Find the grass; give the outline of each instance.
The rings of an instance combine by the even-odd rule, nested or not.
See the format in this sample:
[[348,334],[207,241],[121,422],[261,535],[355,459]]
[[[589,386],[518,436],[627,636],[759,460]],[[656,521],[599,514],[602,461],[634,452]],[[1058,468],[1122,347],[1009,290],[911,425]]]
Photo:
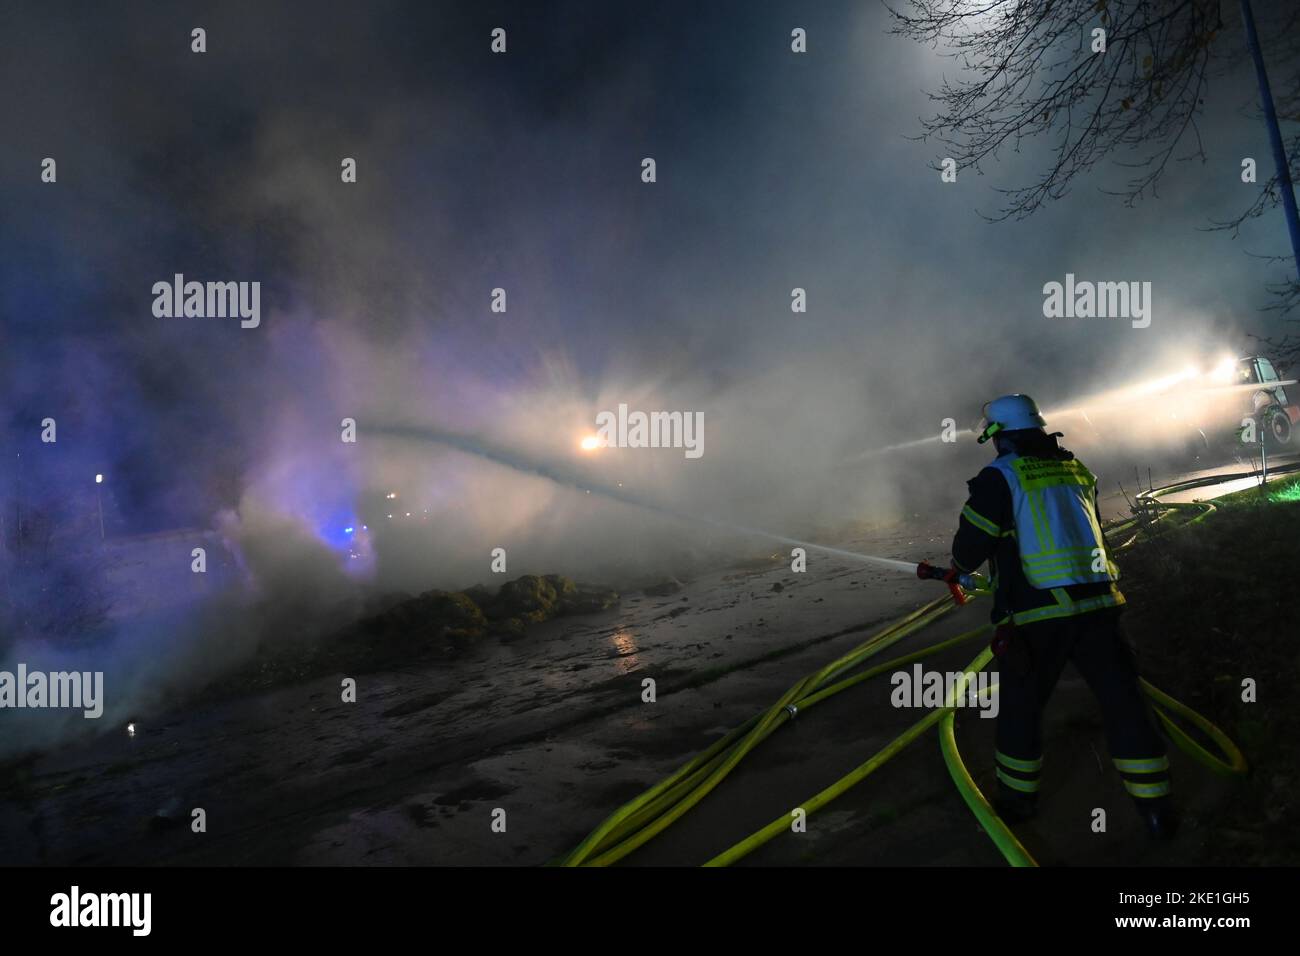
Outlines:
[[1215,499],[1216,506],[1235,507],[1244,505],[1265,504],[1283,504],[1300,502],[1300,473],[1271,479],[1266,485],[1252,487]]
[[1289,503],[1300,502],[1300,477],[1291,481],[1284,486],[1270,491],[1269,494],[1270,501],[1277,503]]
[[[1141,667],[1153,682],[1213,720],[1240,745],[1253,769],[1212,817],[1198,821],[1207,864],[1270,865],[1300,863],[1300,822],[1293,788],[1300,785],[1300,609],[1296,571],[1300,566],[1300,476],[1218,499],[1219,509],[1205,520],[1141,543],[1122,558],[1123,587],[1130,604],[1125,625],[1142,655]],[[1256,682],[1257,703],[1243,702],[1242,681],[1248,677]]]

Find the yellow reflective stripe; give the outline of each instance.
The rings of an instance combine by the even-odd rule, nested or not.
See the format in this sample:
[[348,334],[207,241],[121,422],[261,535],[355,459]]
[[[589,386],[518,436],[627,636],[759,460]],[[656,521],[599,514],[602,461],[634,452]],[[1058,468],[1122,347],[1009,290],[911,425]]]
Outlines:
[[1043,557],[1032,555],[1022,557],[1022,565],[1027,571],[1048,572],[1060,569],[1086,569],[1091,571],[1096,561],[1091,549],[1070,555],[1052,556]]
[[[1097,583],[1118,580],[1118,569],[1101,546],[1091,547],[1086,545],[1070,549],[1062,549],[1048,553],[1021,555],[1021,562],[1026,576],[1035,587],[1044,588],[1050,587],[1053,579],[1068,579],[1054,583],[1067,584]],[[1100,557],[1106,557],[1104,570],[1096,570],[1095,565]]]
[[981,515],[968,505],[965,505],[962,510],[961,515],[967,519],[970,523],[980,530],[993,537],[997,537],[1001,536],[1001,530],[1000,526]]
[[1093,572],[1088,569],[1081,568],[1073,572],[1061,571],[1043,571],[1026,569],[1025,574],[1031,585],[1040,590],[1045,590],[1060,586],[1087,584],[1096,584],[1113,583],[1114,579],[1101,572]]
[[1026,576],[1034,587],[1041,590],[1047,590],[1054,587],[1081,584],[1096,584],[1108,582],[1110,579],[1100,574],[1093,576],[1091,572],[1076,571],[1067,573],[1066,571],[1026,571]]
[[1123,601],[1107,597],[1106,601],[1092,600],[1085,602],[1079,602],[1071,606],[1051,606],[1027,612],[1016,612],[1013,616],[1015,624],[1027,624],[1057,618],[1071,616],[1106,607],[1119,606]]
[[1008,768],[1025,772],[1034,773],[1041,771],[1043,763],[1042,758],[1034,760],[1024,760],[1011,757],[999,751],[995,751],[996,760]]
[[1170,768],[1167,756],[1157,758],[1137,759],[1114,758],[1113,762],[1118,771],[1132,773],[1154,773],[1166,771]]
[[1076,566],[1072,568],[1063,567],[1059,569],[1025,569],[1026,575],[1035,587],[1041,589],[1049,589],[1056,586],[1091,583],[1102,583],[1111,580],[1101,572],[1094,573],[1090,569],[1083,566]]
[[1022,487],[1028,491],[1054,486],[1071,485],[1086,487],[1095,487],[1096,478],[1076,459],[1063,460],[1022,457],[1009,463]]
[[1050,562],[1034,563],[1023,563],[1027,574],[1032,573],[1049,576],[1055,572],[1072,571],[1084,571],[1091,573],[1103,574],[1103,571],[1093,571],[1093,559],[1089,558],[1061,559]]
[[1031,793],[1035,793],[1040,789],[1038,780],[1028,781],[1011,776],[1007,774],[1000,768],[995,768],[997,778],[1009,787],[1022,792]]
[[1082,562],[1078,561],[1055,561],[1055,562],[1040,564],[1027,564],[1022,561],[1022,566],[1027,573],[1035,573],[1041,576],[1049,576],[1058,571],[1063,571],[1072,568],[1082,566]]
[[[1044,526],[1044,534],[1040,539],[1040,546],[1045,547],[1048,554],[1056,551],[1053,525],[1048,516],[1045,493],[1040,490],[1037,494],[1038,503]],[[1043,553],[1040,547],[1039,553]],[[1031,492],[1031,496],[1035,493]]]
[[1056,586],[1079,584],[1090,584],[1105,583],[1113,580],[1101,572],[1092,572],[1090,567],[1078,566],[1072,568],[1048,569],[1025,569],[1026,576],[1037,589],[1049,589]]
[[1069,601],[1061,602],[1059,598],[1057,604],[1022,612],[1014,612],[1011,616],[1015,624],[1024,624],[1054,618],[1074,615],[1107,607],[1119,606],[1126,602],[1121,592],[1116,591],[1109,594],[1078,601]]
[[1026,490],[1041,490],[1048,487],[1075,486],[1087,488],[1093,487],[1093,483],[1083,476],[1075,475],[1059,475],[1032,479],[1020,478]]
[[1090,562],[1097,547],[1084,545],[1068,548],[1043,550],[1024,556],[1024,561],[1038,563],[1052,561],[1058,561],[1087,558]]
[[1066,561],[1071,558],[1082,558],[1084,554],[1091,558],[1093,549],[1086,545],[1079,545],[1078,548],[1061,548],[1045,551],[1035,551],[1031,554],[1024,555],[1025,561]]
[[1038,553],[1050,552],[1053,548],[1054,543],[1042,504],[1041,494],[1036,494],[1030,490],[1026,495],[1035,527],[1036,541],[1038,545]]
[[1134,783],[1125,779],[1124,784],[1130,795],[1142,798],[1150,798],[1164,796],[1171,792],[1171,787],[1168,781],[1153,783]]

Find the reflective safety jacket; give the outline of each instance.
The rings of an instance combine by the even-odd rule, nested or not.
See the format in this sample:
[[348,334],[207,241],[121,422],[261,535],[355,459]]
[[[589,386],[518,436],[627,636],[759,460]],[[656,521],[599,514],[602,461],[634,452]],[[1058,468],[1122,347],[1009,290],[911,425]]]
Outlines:
[[953,562],[964,571],[975,571],[988,560],[995,593],[993,620],[997,622],[1010,618],[1019,625],[1122,605],[1125,599],[1115,583],[1120,576],[1102,534],[1096,508],[1096,480],[1084,465],[1063,449],[1048,456],[1001,455],[967,484],[971,495],[962,511],[958,532],[953,543]]
[[1096,479],[1082,463],[1075,459],[1024,457],[1014,454],[998,456],[992,464],[1005,478],[1011,493],[1013,518],[1021,565],[1030,584],[1039,589],[1118,580],[1118,570],[1107,553],[1095,507]]

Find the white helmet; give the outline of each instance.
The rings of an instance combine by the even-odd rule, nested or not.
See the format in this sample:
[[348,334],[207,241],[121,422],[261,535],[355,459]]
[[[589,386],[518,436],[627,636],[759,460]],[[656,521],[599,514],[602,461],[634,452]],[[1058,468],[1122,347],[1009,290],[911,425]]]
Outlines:
[[981,444],[987,441],[1000,431],[1009,431],[1046,427],[1046,422],[1033,399],[1027,395],[1012,394],[1000,397],[986,404],[984,411],[985,426],[977,440]]

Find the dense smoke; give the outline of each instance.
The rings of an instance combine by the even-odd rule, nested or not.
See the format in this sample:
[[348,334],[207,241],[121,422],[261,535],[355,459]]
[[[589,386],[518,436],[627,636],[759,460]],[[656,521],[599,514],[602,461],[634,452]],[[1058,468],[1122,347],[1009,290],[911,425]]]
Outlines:
[[[879,449],[974,423],[986,398],[1026,390],[1050,408],[1245,345],[1269,269],[1198,226],[1239,209],[1238,157],[1263,154],[1260,129],[1236,110],[1250,99],[1249,76],[1220,88],[1207,116],[1216,165],[1173,169],[1160,199],[1133,211],[1080,191],[1029,222],[991,226],[978,217],[1000,175],[939,182],[932,147],[908,139],[943,61],[884,33],[882,11],[861,4],[664,6],[632,15],[612,5],[556,4],[514,10],[386,3],[324,9],[274,4],[224,7],[198,19],[181,10],[87,9],[67,23],[34,10],[11,14],[8,32],[27,38],[5,58],[2,280],[6,515],[105,512],[104,540],[195,528],[228,560],[221,593],[164,616],[109,612],[104,645],[79,666],[110,660],[142,688],[182,665],[205,672],[256,645],[355,612],[371,593],[491,583],[490,551],[505,548],[510,574],[557,572],[626,586],[769,547],[691,516],[805,536],[898,519],[918,503],[952,503],[980,460],[969,440],[914,456]],[[9,521],[10,621],[32,651],[31,595],[56,579],[60,595],[113,591],[93,525],[88,546],[45,549],[40,566]],[[1154,320],[1146,330],[1122,320],[1044,319],[1042,286],[1066,276],[1153,283]],[[619,407],[702,415],[704,454],[692,460],[681,448],[581,450],[599,414]],[[199,281],[260,281],[262,317],[256,329],[229,318],[155,318],[151,287],[178,274]],[[1138,413],[1110,440],[1151,438],[1162,427]],[[789,27],[797,21],[815,39],[805,58],[788,52]],[[509,54],[489,53],[489,30],[508,27]],[[207,29],[208,53],[189,52],[192,27]],[[40,161],[57,158],[58,183],[40,182]],[[57,420],[58,443],[40,442],[43,419]],[[343,158],[357,160],[357,183],[340,182]],[[645,156],[657,160],[657,182],[640,180]],[[807,311],[791,311],[793,289],[806,290]],[[357,442],[342,442],[344,418],[357,422]],[[490,309],[496,288],[506,290],[506,312]],[[1008,154],[1008,175],[1033,160]]]

